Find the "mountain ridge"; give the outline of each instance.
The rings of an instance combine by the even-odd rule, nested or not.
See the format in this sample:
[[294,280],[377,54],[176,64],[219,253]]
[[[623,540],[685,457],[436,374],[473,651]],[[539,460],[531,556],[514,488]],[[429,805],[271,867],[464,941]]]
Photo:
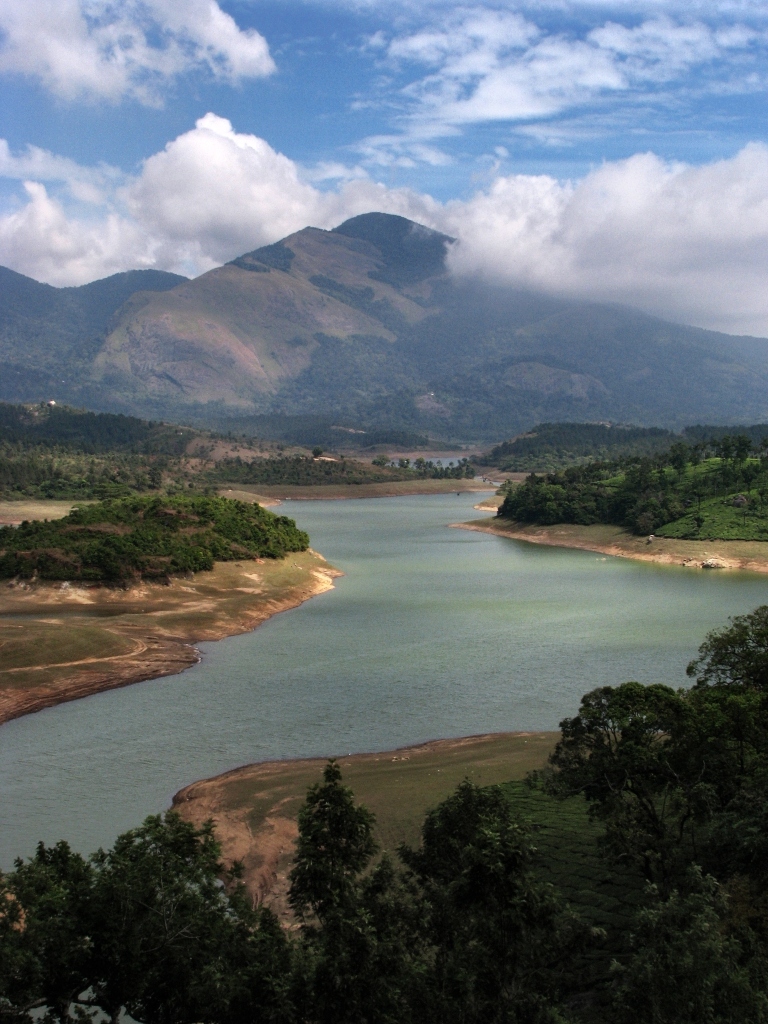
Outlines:
[[[46,358],[26,362],[26,383],[14,383],[8,369],[25,311],[7,312],[0,297],[0,398],[38,400],[45,383],[34,379],[54,350],[59,353],[64,400],[148,416],[204,421],[235,416],[328,416],[350,425],[412,430],[443,438],[496,440],[541,421],[609,420],[675,428],[694,421],[744,422],[768,419],[768,340],[726,335],[668,322],[622,306],[576,301],[450,275],[445,260],[453,239],[403,218],[373,212],[349,220],[330,231],[309,227],[239,257],[192,280],[164,276],[126,296],[131,280],[122,281],[78,346],[52,331],[34,341]],[[102,282],[85,287],[100,295],[109,290]],[[41,307],[52,298],[37,292]]]

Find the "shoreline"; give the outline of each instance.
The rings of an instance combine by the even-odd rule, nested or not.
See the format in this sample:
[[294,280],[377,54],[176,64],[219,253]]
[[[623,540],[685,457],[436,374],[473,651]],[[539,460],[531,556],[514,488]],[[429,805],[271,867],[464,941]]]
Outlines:
[[[529,770],[542,766],[560,736],[559,732],[515,731],[436,739],[387,750],[336,756],[345,784],[353,789],[356,802],[364,803],[377,815],[376,834],[383,850],[395,851],[401,842],[418,843],[423,816],[467,777],[483,786],[524,778]],[[268,905],[288,927],[294,923],[287,897],[295,841],[298,834],[297,815],[309,785],[319,781],[329,756],[264,761],[245,765],[186,785],[175,794],[170,807],[198,827],[211,818],[214,822],[225,865],[239,860],[243,865],[243,880],[255,905]]]
[[463,478],[456,480],[412,480],[362,484],[282,485],[255,485],[239,484],[232,488],[220,487],[217,492],[224,497],[233,496],[246,501],[245,494],[253,495],[253,500],[265,499],[262,503],[278,504],[282,501],[341,500],[356,500],[369,498],[398,497],[410,495],[433,495],[438,494],[495,492],[496,488],[480,481]]
[[649,544],[648,540],[611,525],[579,526],[568,524],[549,526],[516,523],[495,518],[450,524],[452,528],[488,533],[514,540],[540,545],[590,551],[611,556],[664,565],[671,565],[704,571],[717,570],[743,571],[768,573],[768,543],[756,541],[693,541],[657,537]]
[[216,563],[213,570],[188,578],[174,577],[169,585],[141,584],[125,591],[52,584],[0,585],[0,650],[5,646],[7,665],[0,669],[0,725],[17,718],[98,693],[182,672],[202,660],[197,644],[250,632],[273,616],[296,607],[334,587],[334,578],[344,575],[311,549],[272,565],[263,560],[239,563]]

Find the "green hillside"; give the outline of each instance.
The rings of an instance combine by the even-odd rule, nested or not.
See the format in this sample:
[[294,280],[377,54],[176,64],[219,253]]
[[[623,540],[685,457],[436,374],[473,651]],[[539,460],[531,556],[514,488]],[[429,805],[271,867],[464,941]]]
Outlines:
[[535,423],[605,421],[680,429],[685,423],[768,420],[768,343],[761,339],[739,338],[668,323],[629,309],[556,298],[450,275],[445,262],[452,239],[402,218],[374,213],[353,218],[332,231],[307,228],[189,281],[148,271],[120,275],[76,289],[54,289],[8,271],[0,271],[0,398],[36,401],[46,399],[153,418],[180,419],[225,430],[227,418],[301,427],[301,419],[322,420],[328,431],[340,426],[349,431],[488,443],[530,429]]
[[534,427],[530,432],[495,446],[477,461],[479,465],[490,466],[503,471],[550,470],[589,461],[652,454],[665,451],[678,439],[674,432],[657,428],[646,428],[598,423],[543,423]]
[[691,446],[677,440],[668,451],[653,456],[591,463],[541,475],[531,474],[523,484],[508,491],[497,515],[519,522],[553,525],[560,523],[587,525],[601,523],[618,525],[636,533],[695,540],[768,540],[768,432],[756,454],[749,436],[729,436]]
[[94,407],[110,408],[107,396],[90,388],[90,369],[117,312],[130,297],[171,289],[186,279],[178,275],[152,270],[132,271],[116,274],[80,287],[57,288],[44,284],[0,266],[0,401],[40,401],[54,398],[85,401]]

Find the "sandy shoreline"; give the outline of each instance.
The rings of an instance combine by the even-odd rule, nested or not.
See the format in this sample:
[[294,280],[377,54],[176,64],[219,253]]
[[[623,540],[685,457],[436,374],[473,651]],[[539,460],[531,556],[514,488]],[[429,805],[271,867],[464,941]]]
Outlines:
[[96,693],[181,672],[201,660],[196,644],[249,632],[274,615],[297,606],[334,586],[333,580],[342,574],[311,549],[278,562],[217,563],[213,570],[188,578],[174,578],[169,585],[144,584],[124,590],[51,584],[0,585],[0,723]]
[[582,526],[563,524],[548,527],[518,523],[494,518],[451,524],[452,528],[483,532],[535,544],[592,551],[607,555],[660,564],[681,566],[705,571],[709,569],[732,570],[768,573],[768,543],[753,541],[691,541],[656,537],[650,544],[647,538],[633,535],[617,527],[608,525]]

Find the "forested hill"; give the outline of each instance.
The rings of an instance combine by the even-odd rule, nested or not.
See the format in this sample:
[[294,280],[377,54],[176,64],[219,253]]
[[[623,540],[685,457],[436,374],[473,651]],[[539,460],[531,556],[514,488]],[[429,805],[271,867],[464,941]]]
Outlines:
[[24,522],[18,527],[0,527],[0,579],[16,577],[106,583],[141,579],[165,579],[172,574],[210,570],[215,561],[232,561],[260,557],[279,558],[291,551],[305,551],[310,541],[306,533],[297,529],[294,520],[273,514],[260,506],[213,496],[156,496],[123,498],[78,508],[61,520]]
[[180,454],[195,432],[188,428],[147,421],[121,414],[96,413],[64,406],[25,406],[0,402],[0,446],[14,445],[23,449],[37,448],[58,448],[85,453],[118,452],[161,452],[165,454]]
[[637,533],[689,539],[723,539],[768,540],[768,430],[756,450],[749,435],[723,436],[716,440],[689,445],[677,440],[668,451],[653,456],[592,463],[542,475],[531,474],[523,484],[508,491],[497,515],[518,522],[552,525],[563,523],[586,525],[601,523],[618,525]]
[[330,232],[308,227],[279,242],[252,251],[193,280],[120,276],[119,296],[100,281],[81,289],[50,289],[13,274],[12,300],[0,305],[0,399],[49,399],[158,418],[222,424],[229,417],[319,417],[349,429],[402,431],[439,438],[492,443],[543,422],[603,420],[678,429],[687,423],[768,421],[768,342],[675,325],[622,307],[560,299],[452,275],[447,257],[454,240],[400,217],[373,213],[354,218]]
[[648,455],[665,451],[679,438],[671,431],[658,428],[647,428],[599,423],[543,423],[534,427],[530,432],[497,445],[477,460],[479,465],[490,466],[503,471],[545,470],[565,467],[582,462],[632,456]]

